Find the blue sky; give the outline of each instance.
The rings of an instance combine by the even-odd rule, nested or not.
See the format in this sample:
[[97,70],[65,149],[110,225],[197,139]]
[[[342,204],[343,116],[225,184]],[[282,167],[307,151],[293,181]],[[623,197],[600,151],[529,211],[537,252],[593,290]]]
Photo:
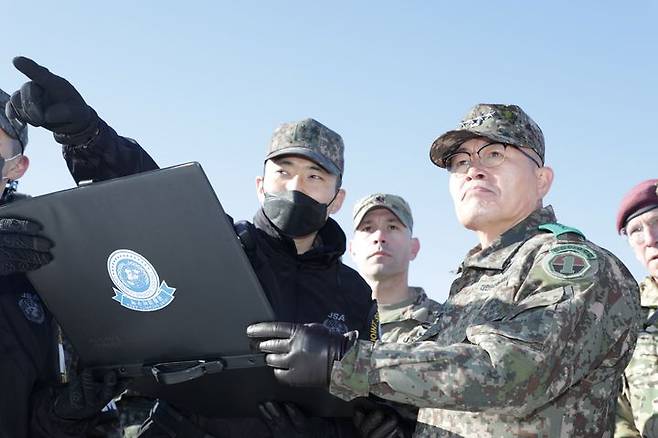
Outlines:
[[[471,106],[479,102],[513,103],[522,106],[543,129],[547,142],[546,162],[555,169],[556,181],[546,201],[554,206],[560,222],[579,228],[592,240],[616,253],[639,279],[644,273],[624,240],[615,234],[614,219],[621,196],[635,183],[656,176],[656,141],[652,132],[657,123],[656,57],[658,2],[564,1],[544,2],[334,1],[330,2],[118,1],[4,2],[4,40],[0,50],[0,87],[11,93],[26,80],[11,65],[12,56],[27,55],[74,83],[89,103],[117,132],[137,139],[163,167],[193,160],[201,162],[227,211],[235,218],[251,218],[257,207],[254,178],[261,172],[264,152],[272,131],[280,123],[312,116],[343,135],[346,145],[346,204],[336,218],[351,235],[350,208],[357,199],[377,190],[399,194],[411,203],[422,248],[417,260],[412,263],[411,283],[422,286],[434,297],[443,301],[462,256],[476,243],[475,236],[458,225],[447,189],[447,174],[428,160],[429,145],[436,136],[454,127]],[[32,128],[28,153],[33,162],[20,190],[37,195],[73,186],[58,146],[46,132]]]

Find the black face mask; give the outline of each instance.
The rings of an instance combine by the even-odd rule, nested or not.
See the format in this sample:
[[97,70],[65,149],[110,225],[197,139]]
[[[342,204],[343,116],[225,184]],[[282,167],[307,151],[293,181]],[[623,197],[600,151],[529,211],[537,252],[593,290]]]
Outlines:
[[263,210],[266,216],[282,234],[292,238],[300,237],[308,235],[321,229],[326,222],[328,204],[323,204],[318,202],[300,191],[285,191],[273,193],[265,193],[265,197],[263,205]]

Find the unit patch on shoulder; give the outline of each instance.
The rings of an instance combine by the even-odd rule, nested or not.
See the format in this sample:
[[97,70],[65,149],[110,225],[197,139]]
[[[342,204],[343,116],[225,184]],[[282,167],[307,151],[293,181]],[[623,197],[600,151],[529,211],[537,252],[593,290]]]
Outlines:
[[[546,258],[544,262],[544,270],[550,275],[557,278],[568,279],[580,277],[584,275],[592,266],[589,260],[593,260],[579,249],[564,249],[558,252],[551,250]],[[594,258],[596,257],[594,253]]]
[[34,293],[30,292],[25,292],[19,297],[18,304],[20,308],[23,312],[26,319],[34,323],[39,324],[43,323],[45,319],[45,313],[40,300],[39,296]]
[[565,252],[574,252],[579,254],[587,259],[592,260],[597,259],[596,253],[586,246],[577,244],[572,244],[564,243],[556,246],[550,249],[550,253],[559,254]]

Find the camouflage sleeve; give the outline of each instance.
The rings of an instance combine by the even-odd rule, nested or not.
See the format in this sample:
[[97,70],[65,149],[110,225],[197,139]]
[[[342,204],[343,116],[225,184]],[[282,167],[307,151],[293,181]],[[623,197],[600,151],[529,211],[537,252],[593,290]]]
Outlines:
[[[330,389],[333,394],[345,399],[372,394],[391,400],[423,407],[507,414],[519,417],[525,416],[559,396],[593,372],[610,374],[610,378],[616,378],[620,366],[624,367],[637,334],[639,305],[637,285],[623,265],[606,253],[571,244],[569,249],[555,244],[541,250],[535,258],[529,259],[509,313],[466,329],[466,341],[444,347],[430,341],[411,344],[358,342],[342,361],[334,363]],[[551,270],[551,263],[557,263],[558,255],[564,260],[566,253],[570,256],[568,263],[584,263],[570,275],[561,274],[565,269]]]
[[634,423],[633,412],[625,391],[621,392],[617,400],[617,409],[615,419],[615,427],[614,438],[642,438]]
[[658,333],[654,324],[640,331],[632,358],[625,371],[628,386],[625,393],[632,409],[632,414],[636,426],[641,432],[643,436],[658,437]]

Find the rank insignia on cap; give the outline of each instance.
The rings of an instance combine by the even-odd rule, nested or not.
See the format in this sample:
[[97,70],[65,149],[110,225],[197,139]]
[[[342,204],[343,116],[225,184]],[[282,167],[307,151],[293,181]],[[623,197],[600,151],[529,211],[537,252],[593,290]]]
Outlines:
[[553,277],[564,279],[569,279],[583,276],[591,267],[591,265],[587,258],[582,253],[571,250],[567,250],[556,253],[551,253],[544,263],[544,269]]
[[461,129],[466,129],[482,125],[485,121],[494,117],[494,111],[489,111],[488,113],[477,116],[477,117],[460,122],[458,128]]

